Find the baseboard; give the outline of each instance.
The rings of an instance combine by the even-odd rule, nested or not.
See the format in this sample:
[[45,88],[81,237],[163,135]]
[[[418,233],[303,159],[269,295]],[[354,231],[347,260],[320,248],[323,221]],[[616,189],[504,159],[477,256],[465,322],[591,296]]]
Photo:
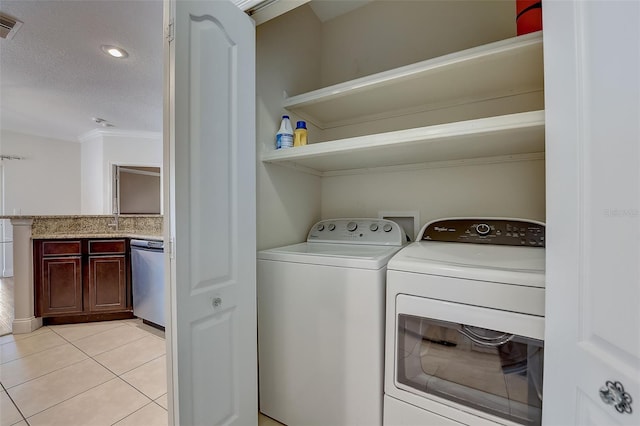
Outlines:
[[42,318],[31,317],[26,319],[14,319],[12,326],[12,334],[23,334],[30,333],[36,330],[42,326]]

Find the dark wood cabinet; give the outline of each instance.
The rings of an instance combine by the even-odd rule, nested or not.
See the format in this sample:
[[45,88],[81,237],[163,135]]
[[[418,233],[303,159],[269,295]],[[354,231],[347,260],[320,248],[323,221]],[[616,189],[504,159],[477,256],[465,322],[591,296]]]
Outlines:
[[92,312],[119,310],[126,309],[127,296],[126,275],[126,245],[124,240],[97,240],[99,241],[88,241],[88,309]]
[[128,241],[124,239],[82,239],[80,240],[34,240],[34,272],[36,315],[44,317],[47,323],[57,323],[121,318],[132,317]]
[[81,256],[70,256],[68,257],[46,257],[42,259],[42,287],[41,310],[42,316],[57,314],[81,313],[83,309],[82,271]]

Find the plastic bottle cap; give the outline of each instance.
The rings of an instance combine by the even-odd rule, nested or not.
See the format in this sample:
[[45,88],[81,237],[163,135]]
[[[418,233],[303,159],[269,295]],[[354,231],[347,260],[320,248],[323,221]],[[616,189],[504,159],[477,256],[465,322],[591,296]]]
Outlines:
[[284,119],[285,118],[289,119],[290,117],[287,115],[283,115],[282,118]]
[[304,121],[297,121],[296,129],[297,128],[302,128],[306,129],[306,122]]

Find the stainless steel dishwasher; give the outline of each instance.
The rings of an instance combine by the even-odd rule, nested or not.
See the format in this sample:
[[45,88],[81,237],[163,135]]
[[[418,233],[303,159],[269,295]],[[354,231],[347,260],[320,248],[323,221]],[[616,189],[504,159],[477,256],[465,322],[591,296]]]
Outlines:
[[164,328],[165,324],[165,294],[164,271],[164,245],[162,241],[156,241],[132,239],[130,242],[131,250],[133,313],[147,323]]

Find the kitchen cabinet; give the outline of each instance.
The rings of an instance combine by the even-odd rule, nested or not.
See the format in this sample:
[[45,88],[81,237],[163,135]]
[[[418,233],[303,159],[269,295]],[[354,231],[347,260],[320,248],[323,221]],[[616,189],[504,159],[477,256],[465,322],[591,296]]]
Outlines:
[[126,239],[78,239],[76,240],[34,240],[34,275],[36,315],[44,317],[47,323],[57,323],[111,319],[132,317],[129,263]]
[[121,310],[126,309],[127,301],[126,269],[127,265],[125,240],[89,240],[88,245],[88,308],[90,312]]
[[81,248],[81,241],[44,241],[36,245],[36,252],[34,259],[39,259],[40,270],[36,277],[40,278],[40,311],[42,316],[82,313],[83,309],[83,302]]

